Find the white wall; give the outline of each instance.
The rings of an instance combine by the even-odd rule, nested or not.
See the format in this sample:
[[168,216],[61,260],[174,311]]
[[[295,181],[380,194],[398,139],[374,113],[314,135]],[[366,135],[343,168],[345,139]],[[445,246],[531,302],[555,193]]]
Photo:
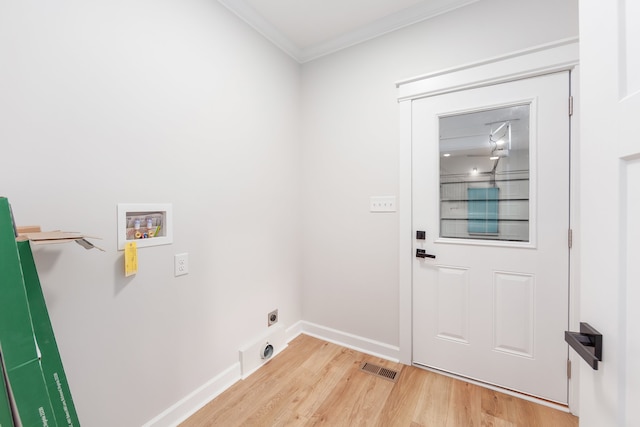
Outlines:
[[564,38],[577,36],[577,1],[482,0],[477,3],[304,65],[302,70],[303,106],[303,293],[303,313],[306,320],[394,346],[399,346],[398,279],[398,214],[369,213],[368,198],[374,195],[398,195],[398,115],[394,82],[405,78],[481,60]]
[[[62,1],[51,3],[27,0],[3,3],[0,18],[0,194],[9,197],[19,224],[40,224],[46,229],[76,230],[102,237],[107,252],[87,251],[74,244],[37,249],[35,255],[56,335],[83,426],[139,426],[238,362],[238,349],[265,331],[265,313],[277,307],[285,327],[302,319],[393,346],[398,346],[398,214],[369,214],[368,196],[398,194],[398,123],[395,80],[478,60],[577,34],[577,1],[487,0],[301,66],[303,69],[212,0]],[[171,202],[174,207],[174,245],[139,250],[140,271],[134,278],[124,279],[122,253],[116,250],[116,204],[120,202]],[[190,275],[173,278],[173,254],[182,252],[190,253]]]
[[[107,252],[87,251],[74,244],[35,249],[36,260],[58,342],[82,426],[141,426],[238,361],[238,349],[266,331],[266,314],[279,307],[281,324],[289,326],[301,319],[299,240],[299,66],[213,0],[109,0],[48,2],[25,0],[1,3],[0,26],[0,194],[9,198],[19,225],[40,224],[43,228],[79,231],[104,238],[99,243]],[[173,202],[175,231],[173,245],[139,249],[139,273],[134,278],[124,279],[122,253],[116,250],[116,204],[120,202]],[[173,254],[189,252],[190,275],[173,278]]]

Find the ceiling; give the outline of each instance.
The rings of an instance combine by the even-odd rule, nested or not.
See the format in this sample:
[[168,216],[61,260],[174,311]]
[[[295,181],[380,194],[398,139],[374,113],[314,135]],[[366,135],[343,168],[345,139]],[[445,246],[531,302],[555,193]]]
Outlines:
[[480,0],[217,0],[299,62],[304,63],[395,30],[433,17]]

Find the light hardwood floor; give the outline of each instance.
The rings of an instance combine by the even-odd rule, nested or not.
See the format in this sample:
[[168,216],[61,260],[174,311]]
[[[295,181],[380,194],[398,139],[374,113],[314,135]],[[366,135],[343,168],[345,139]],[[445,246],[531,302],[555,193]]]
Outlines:
[[[578,419],[570,414],[421,369],[394,363],[301,334],[281,353],[245,380],[239,381],[179,426],[182,427],[225,426],[305,426],[320,425],[331,426],[452,427],[464,426],[499,427],[527,426],[534,427],[578,427]],[[396,383],[361,371],[360,366],[364,361],[401,372]]]

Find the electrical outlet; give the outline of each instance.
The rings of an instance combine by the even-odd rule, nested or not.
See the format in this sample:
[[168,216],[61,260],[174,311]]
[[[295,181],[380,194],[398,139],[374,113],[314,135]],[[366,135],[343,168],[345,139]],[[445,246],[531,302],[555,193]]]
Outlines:
[[278,309],[277,309],[273,311],[269,313],[268,314],[268,326],[271,326],[278,322]]
[[189,273],[188,264],[188,253],[178,254],[174,255],[174,273],[175,277],[188,274]]

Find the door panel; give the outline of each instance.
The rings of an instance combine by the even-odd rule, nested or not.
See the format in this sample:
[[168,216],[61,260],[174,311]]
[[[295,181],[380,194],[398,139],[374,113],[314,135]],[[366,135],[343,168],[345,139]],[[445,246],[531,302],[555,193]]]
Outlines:
[[[562,335],[568,326],[568,256],[567,234],[569,226],[569,119],[568,115],[569,75],[565,72],[417,100],[412,104],[413,194],[413,224],[415,230],[426,230],[426,240],[414,240],[415,248],[436,255],[436,259],[415,258],[413,271],[413,360],[415,364],[431,367],[562,403],[567,403],[566,346]],[[508,134],[508,143],[497,141]],[[479,135],[481,143],[471,141]]]
[[585,0],[580,3],[581,110],[580,141],[580,253],[580,321],[587,322],[603,334],[603,359],[596,372],[580,360],[580,425],[585,427],[610,425],[630,427],[640,425],[640,416],[637,405],[640,400],[640,335],[637,330],[640,320],[640,294],[639,290],[640,276],[640,198],[640,139],[638,135],[638,118],[640,114],[640,27],[636,24],[640,18],[640,3],[635,0],[623,0],[607,3],[594,0]]
[[437,295],[438,299],[436,307],[438,311],[437,328],[437,335],[439,338],[446,339],[461,343],[468,343],[469,319],[469,278],[468,269],[447,267],[440,267],[438,270],[437,283]]
[[534,302],[535,291],[534,286],[536,276],[528,274],[517,274],[506,272],[494,272],[494,318],[493,322],[494,332],[494,350],[530,358],[534,356],[533,345],[535,333]]
[[626,167],[625,180],[627,182],[626,201],[627,212],[625,214],[627,228],[626,267],[625,275],[627,280],[624,285],[626,305],[623,309],[626,313],[625,325],[626,365],[626,370],[623,374],[625,385],[625,426],[640,426],[640,414],[635,408],[640,400],[640,338],[635,328],[640,324],[640,315],[637,308],[640,303],[640,265],[638,261],[640,257],[640,224],[638,220],[640,216],[640,172],[640,158],[628,163]]

